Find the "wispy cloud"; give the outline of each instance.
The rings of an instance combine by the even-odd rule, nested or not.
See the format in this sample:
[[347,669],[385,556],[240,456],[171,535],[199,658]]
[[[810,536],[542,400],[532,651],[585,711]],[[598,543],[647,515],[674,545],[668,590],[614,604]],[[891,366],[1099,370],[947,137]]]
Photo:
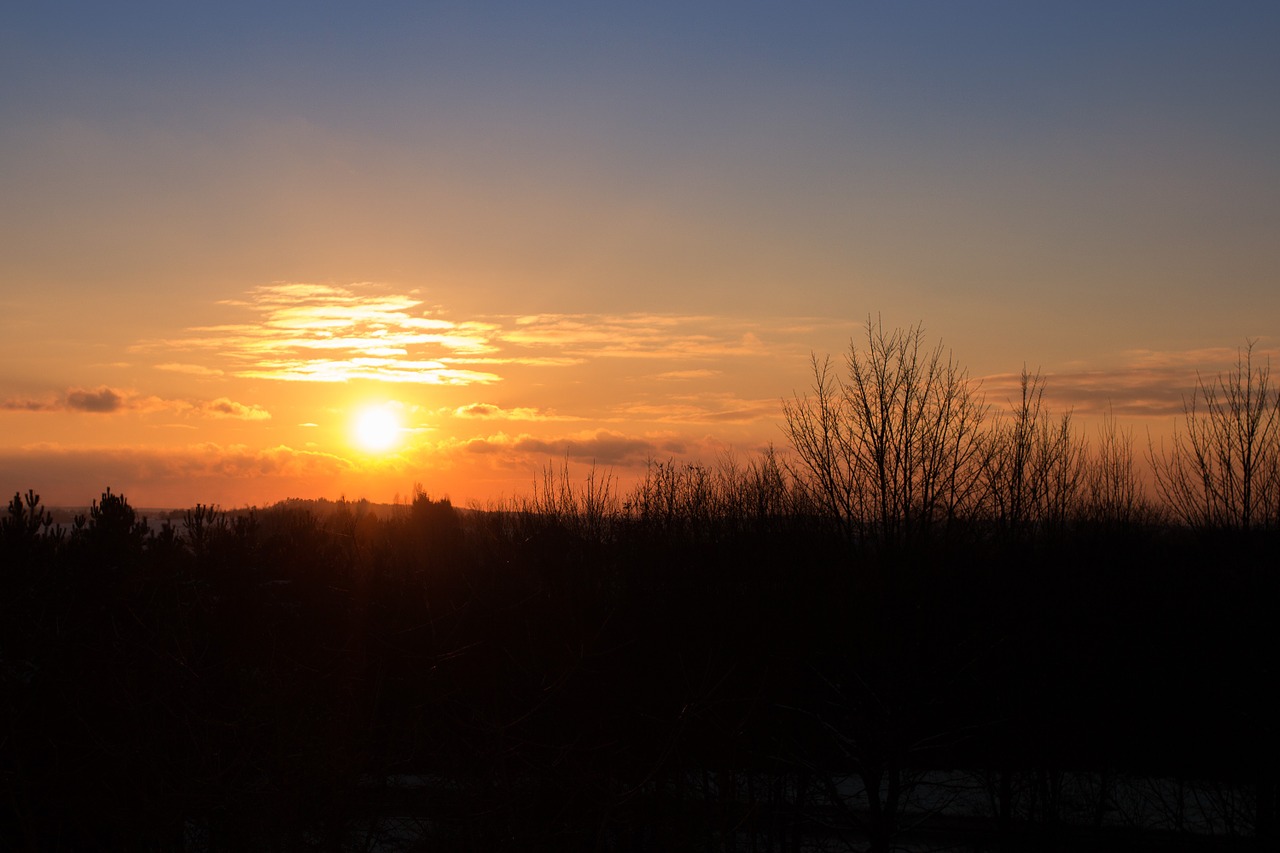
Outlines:
[[645,420],[675,423],[746,423],[764,420],[777,420],[781,414],[781,403],[775,399],[743,399],[731,393],[723,392],[707,394],[673,396],[657,402],[640,402],[625,406],[617,413],[630,420]]
[[218,369],[196,364],[174,363],[164,363],[153,366],[159,370],[180,373],[197,376],[207,376],[211,377],[224,375],[225,371]]
[[[1186,368],[1192,371],[1209,371],[1213,373],[1231,367],[1245,352],[1243,347],[1206,347],[1179,351],[1140,349],[1125,350],[1122,355],[1132,367],[1151,368],[1155,369]],[[1254,364],[1260,366],[1270,359],[1280,358],[1280,348],[1261,346],[1256,346],[1253,351]]]
[[540,367],[569,367],[585,363],[587,359],[580,356],[554,356],[513,355],[509,356],[495,356],[477,357],[455,356],[446,357],[441,360],[448,364],[486,365],[495,366],[514,365]]
[[689,448],[686,440],[673,436],[657,437],[636,436],[609,430],[591,430],[559,437],[545,437],[523,434],[512,436],[504,433],[483,437],[475,437],[456,446],[469,454],[482,454],[500,456],[511,465],[527,467],[535,466],[547,458],[566,459],[610,465],[630,466],[643,465],[647,460],[685,454]]
[[38,400],[29,398],[11,398],[0,401],[0,410],[34,412],[40,412],[59,411],[63,409],[62,401],[55,399]]
[[[1125,363],[1115,367],[1043,374],[1045,400],[1056,406],[1071,409],[1081,414],[1099,414],[1107,412],[1133,416],[1160,416],[1180,414],[1188,397],[1195,393],[1201,381],[1211,384],[1220,372],[1233,370],[1241,351],[1235,348],[1214,347],[1176,351],[1132,350],[1121,353]],[[1017,400],[1020,394],[1020,374],[1008,373],[982,377],[982,388],[988,401],[998,410],[1007,403]],[[1264,366],[1271,357],[1280,358],[1280,350],[1260,348],[1253,351],[1255,368]]]
[[[492,325],[476,322],[455,322],[427,315],[421,300],[411,296],[374,293],[362,288],[300,283],[266,284],[251,291],[246,299],[223,302],[255,314],[253,322],[193,327],[185,338],[140,343],[139,350],[163,347],[191,351],[210,351],[227,364],[227,372],[241,377],[290,381],[339,382],[361,379],[403,383],[462,385],[494,382],[500,378],[496,374],[451,365],[445,359],[482,357],[495,351],[490,339],[496,330]],[[190,365],[180,365],[187,372],[193,372]],[[166,369],[178,369],[175,362]]]
[[447,411],[455,417],[469,419],[494,419],[520,421],[561,421],[582,420],[579,417],[559,414],[549,411],[528,407],[503,408],[494,404],[482,403],[472,403]]
[[415,295],[388,293],[371,284],[345,286],[301,283],[280,283],[254,288],[243,298],[219,303],[251,314],[248,321],[188,328],[186,335],[172,339],[140,342],[135,351],[205,353],[216,364],[205,364],[192,357],[157,364],[158,369],[204,376],[224,375],[285,381],[344,382],[356,380],[460,386],[501,382],[504,367],[568,368],[599,359],[666,360],[682,366],[657,374],[666,381],[711,377],[721,371],[716,366],[683,366],[696,361],[711,364],[728,359],[807,354],[812,343],[803,336],[823,322],[800,318],[757,320],[717,315],[581,314],[492,315],[465,321],[450,320]]
[[687,370],[682,370],[668,371],[657,374],[651,378],[661,381],[671,381],[673,382],[712,378],[720,375],[723,371],[710,369],[691,369]]
[[542,314],[517,317],[501,330],[500,337],[506,343],[534,349],[548,347],[573,356],[645,359],[692,359],[765,354],[766,348],[759,335],[763,330],[760,324],[732,318],[703,315],[664,315],[642,314],[612,315],[575,314]]

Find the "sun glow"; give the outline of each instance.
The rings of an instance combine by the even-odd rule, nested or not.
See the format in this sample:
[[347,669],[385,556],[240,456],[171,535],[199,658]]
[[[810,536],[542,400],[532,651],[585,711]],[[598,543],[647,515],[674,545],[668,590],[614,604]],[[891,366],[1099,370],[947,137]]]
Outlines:
[[402,428],[398,416],[387,406],[374,406],[364,409],[359,413],[355,422],[354,433],[356,445],[369,452],[382,452],[392,448],[401,441]]

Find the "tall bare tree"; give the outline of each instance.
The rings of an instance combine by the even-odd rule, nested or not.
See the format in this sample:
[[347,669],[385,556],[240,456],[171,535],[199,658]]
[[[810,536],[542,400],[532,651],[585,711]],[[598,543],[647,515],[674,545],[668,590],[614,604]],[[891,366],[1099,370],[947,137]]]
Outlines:
[[812,358],[813,384],[809,393],[784,402],[785,429],[798,458],[795,469],[826,510],[852,533],[890,540],[922,532],[957,518],[977,496],[984,442],[981,427],[988,409],[966,374],[940,343],[928,349],[922,325],[887,331],[881,322],[867,321],[863,348],[852,341],[845,362],[845,377],[837,376],[829,358]]
[[1149,442],[1148,452],[1158,492],[1174,515],[1193,528],[1247,530],[1280,526],[1280,393],[1270,379],[1269,360],[1256,366],[1253,359],[1255,344],[1251,340],[1238,354],[1235,368],[1219,374],[1215,381],[1199,380],[1197,390],[1183,401],[1183,431],[1175,431],[1168,451]]

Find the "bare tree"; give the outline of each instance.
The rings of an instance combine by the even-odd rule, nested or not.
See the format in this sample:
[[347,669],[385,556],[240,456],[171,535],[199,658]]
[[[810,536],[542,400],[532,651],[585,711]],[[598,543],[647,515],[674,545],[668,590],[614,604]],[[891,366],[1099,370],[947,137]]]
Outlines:
[[1149,511],[1142,484],[1135,471],[1134,464],[1132,430],[1119,428],[1112,412],[1108,411],[1099,425],[1097,448],[1086,464],[1085,487],[1085,517],[1095,523],[1125,528],[1148,517]]
[[1238,355],[1235,367],[1209,382],[1200,377],[1196,392],[1183,399],[1183,432],[1175,431],[1169,451],[1150,443],[1148,450],[1158,492],[1175,516],[1193,528],[1249,530],[1280,525],[1280,393],[1270,381],[1269,361],[1255,367],[1253,360],[1254,341],[1250,341]]
[[998,421],[991,431],[989,452],[985,456],[984,476],[994,520],[999,528],[1008,531],[1023,531],[1034,525],[1059,527],[1065,523],[1077,504],[1085,477],[1086,446],[1072,430],[1072,413],[1068,412],[1054,420],[1043,405],[1044,381],[1038,372],[1033,374],[1024,368],[1020,378],[1021,399],[1012,402],[1008,420]]
[[984,441],[981,429],[987,407],[963,370],[940,344],[926,349],[922,325],[887,332],[880,322],[867,321],[865,348],[852,342],[846,358],[846,378],[837,377],[829,359],[812,359],[813,379],[812,393],[784,402],[785,428],[799,460],[794,472],[816,496],[828,514],[839,520],[851,534],[868,534],[884,540],[900,539],[955,519],[977,497]]

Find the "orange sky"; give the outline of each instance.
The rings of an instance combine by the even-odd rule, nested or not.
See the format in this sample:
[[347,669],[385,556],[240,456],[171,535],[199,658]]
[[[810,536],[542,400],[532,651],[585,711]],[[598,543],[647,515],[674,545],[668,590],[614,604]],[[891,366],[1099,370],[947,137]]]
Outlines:
[[[1044,371],[1054,407],[1074,407],[1084,431],[1110,407],[1140,440],[1168,432],[1197,374],[1226,368],[1248,338],[1262,355],[1280,355],[1280,118],[1269,105],[1280,82],[1280,15],[1272,4],[945,4],[653,4],[620,10],[565,2],[530,9],[509,3],[389,7],[228,4],[196,14],[152,4],[39,3],[0,26],[0,385],[0,490],[36,489],[52,504],[85,504],[109,485],[141,506],[265,503],[289,496],[389,499],[422,487],[465,504],[525,493],[547,462],[610,466],[624,481],[649,459],[708,460],[784,442],[780,400],[807,386],[809,353],[841,353],[871,315],[902,327],[918,321],[955,351],[998,408],[1010,397],[1022,366]],[[355,422],[372,405],[391,413],[400,425],[393,448],[373,452],[355,442]]]
[[[92,497],[93,482],[114,487],[142,505],[261,504],[287,497],[407,497],[419,483],[431,493],[478,504],[528,492],[541,466],[569,461],[583,473],[591,463],[613,470],[624,483],[650,460],[714,460],[728,451],[747,456],[772,443],[785,447],[779,400],[806,387],[811,347],[838,354],[862,332],[854,322],[818,318],[653,314],[496,314],[463,319],[424,304],[421,294],[375,285],[279,284],[255,286],[237,298],[213,303],[203,313],[216,322],[177,328],[169,337],[141,338],[117,348],[85,341],[68,377],[82,371],[95,379],[55,385],[33,382],[0,402],[8,443],[4,463],[15,490],[28,483],[57,503]],[[1225,365],[1235,358],[1231,348],[1192,352],[1125,351],[1108,370],[1071,367],[1048,378],[1052,400],[1059,410],[1074,409],[1086,434],[1093,416],[1112,408],[1129,427],[1170,424],[1199,367]],[[373,408],[389,413],[395,432],[373,448],[360,438],[359,419]],[[1016,395],[1016,373],[975,375],[996,410]]]

